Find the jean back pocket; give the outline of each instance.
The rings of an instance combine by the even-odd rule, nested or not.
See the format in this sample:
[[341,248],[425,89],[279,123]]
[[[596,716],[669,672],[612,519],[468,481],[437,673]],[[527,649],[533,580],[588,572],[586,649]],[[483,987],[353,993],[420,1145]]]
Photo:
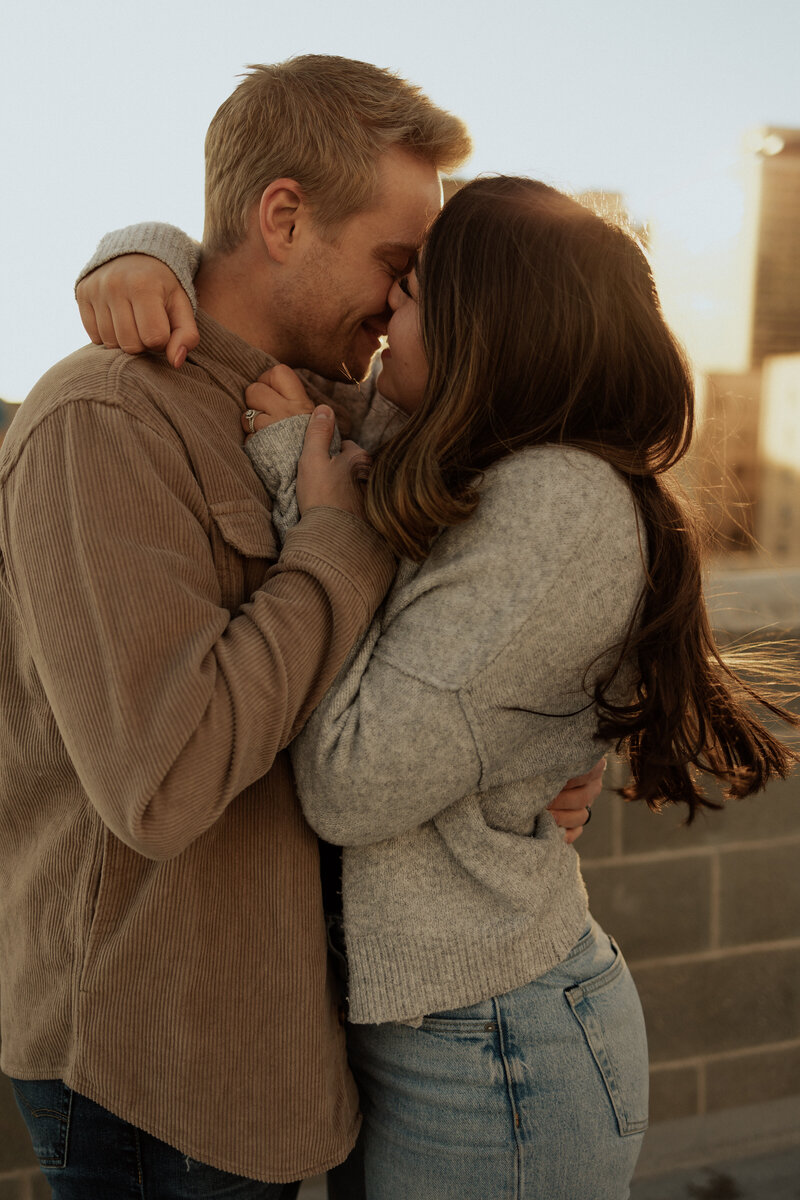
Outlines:
[[17,1103],[29,1132],[36,1157],[43,1168],[64,1168],[67,1164],[68,1138],[73,1092],[60,1080],[23,1080],[11,1079]]
[[615,1114],[620,1135],[624,1136],[643,1133],[648,1123],[648,1066],[646,1036],[641,1005],[635,985],[619,948],[610,938],[616,956],[613,964],[599,975],[568,989],[565,994],[574,1015],[581,1026],[592,1054],[603,1079]]

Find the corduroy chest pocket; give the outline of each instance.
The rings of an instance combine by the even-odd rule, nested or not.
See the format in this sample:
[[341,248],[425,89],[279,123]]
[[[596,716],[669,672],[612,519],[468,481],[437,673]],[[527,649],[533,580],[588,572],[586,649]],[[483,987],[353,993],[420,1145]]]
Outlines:
[[262,585],[269,567],[278,558],[279,550],[268,512],[260,503],[248,498],[209,504],[212,521],[210,532],[211,547],[220,587],[220,603],[233,613]]

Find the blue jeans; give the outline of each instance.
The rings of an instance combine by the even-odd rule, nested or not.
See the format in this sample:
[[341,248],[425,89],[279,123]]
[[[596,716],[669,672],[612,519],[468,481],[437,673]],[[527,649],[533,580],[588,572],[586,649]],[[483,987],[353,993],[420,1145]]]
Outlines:
[[35,1154],[50,1185],[54,1200],[205,1200],[212,1197],[227,1200],[295,1200],[300,1183],[280,1184],[263,1183],[202,1164],[124,1121],[57,1080],[30,1081],[12,1080],[17,1102],[30,1134]]
[[474,1006],[432,1014],[417,1028],[397,1024],[349,1026],[349,1054],[361,1097],[365,1122],[356,1155],[329,1177],[329,1196],[358,1197],[361,1169],[368,1200],[618,1200],[629,1196],[629,1184],[647,1125],[648,1063],[643,1017],[635,986],[618,947],[593,922],[565,961],[532,983]]

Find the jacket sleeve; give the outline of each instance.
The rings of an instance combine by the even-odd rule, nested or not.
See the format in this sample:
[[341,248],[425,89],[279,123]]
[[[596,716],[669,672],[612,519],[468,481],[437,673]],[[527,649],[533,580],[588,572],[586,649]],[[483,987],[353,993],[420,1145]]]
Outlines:
[[4,483],[1,515],[5,577],[25,633],[34,675],[54,716],[67,753],[88,797],[112,832],[135,851],[155,859],[176,856],[220,818],[233,798],[268,772],[278,752],[289,743],[335,675],[356,638],[363,632],[392,577],[394,562],[385,545],[365,523],[337,509],[315,508],[289,533],[281,555],[247,603],[233,614],[222,606],[205,505],[185,457],[168,436],[116,407],[88,401],[64,403],[34,429]]
[[94,254],[82,269],[76,281],[76,286],[92,271],[116,257],[135,253],[149,255],[163,262],[173,271],[190,299],[193,309],[197,310],[197,299],[193,280],[199,266],[201,253],[201,245],[175,226],[163,223],[151,222],[129,226],[106,234],[100,241]]

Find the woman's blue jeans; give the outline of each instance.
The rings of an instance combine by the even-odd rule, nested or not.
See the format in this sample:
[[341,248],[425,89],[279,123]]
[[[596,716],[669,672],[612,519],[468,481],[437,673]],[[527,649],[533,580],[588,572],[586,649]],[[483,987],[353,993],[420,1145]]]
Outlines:
[[622,1200],[629,1195],[629,1184],[647,1125],[648,1067],[644,1020],[635,986],[619,949],[594,922],[564,962],[530,984],[473,1006],[429,1015],[418,1029],[398,1024],[348,1027],[350,1061],[359,1087],[365,1122],[357,1153],[329,1179],[331,1197],[353,1200],[360,1195],[358,1176],[362,1160],[367,1200]]
[[282,1184],[263,1183],[214,1168],[195,1160],[124,1121],[57,1080],[12,1081],[17,1102],[30,1133],[34,1150],[56,1200],[295,1200],[300,1183]]

